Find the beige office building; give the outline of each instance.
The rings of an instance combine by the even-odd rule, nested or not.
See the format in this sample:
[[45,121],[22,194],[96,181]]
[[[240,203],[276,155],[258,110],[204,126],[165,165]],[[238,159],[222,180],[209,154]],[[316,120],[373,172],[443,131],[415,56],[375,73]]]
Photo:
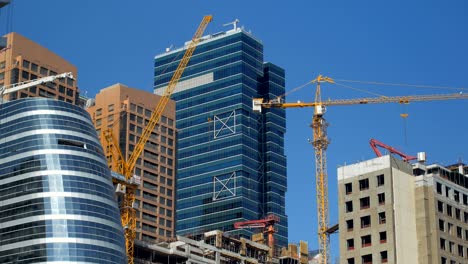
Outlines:
[[[76,67],[48,49],[29,39],[17,33],[13,32],[0,37],[0,86],[8,86],[22,82],[48,76],[55,75],[67,72],[71,72],[76,79],[77,75],[77,71]],[[75,80],[67,78],[58,80],[41,85],[34,86],[27,89],[15,92],[5,95],[5,99],[10,100],[27,97],[46,97],[68,102],[74,104],[78,104],[79,98],[79,91]]]
[[413,263],[428,264],[432,263],[457,264],[468,263],[468,177],[456,171],[451,171],[439,165],[426,165],[419,163],[412,165],[389,155],[338,168],[340,245],[340,263],[344,264],[395,263]]
[[[135,174],[141,177],[141,184],[136,194],[137,210],[137,239],[149,242],[165,241],[175,236],[175,161],[176,154],[175,147],[176,138],[175,117],[175,102],[171,100],[166,107],[161,118],[145,146],[144,152],[138,160],[135,169]],[[96,96],[94,105],[87,109],[91,116],[95,125],[97,132],[100,136],[102,131],[108,128],[112,128],[113,132],[119,143],[123,156],[128,158],[138,141],[140,136],[154,109],[161,97],[152,93],[131,88],[121,84],[115,84],[100,91]]]

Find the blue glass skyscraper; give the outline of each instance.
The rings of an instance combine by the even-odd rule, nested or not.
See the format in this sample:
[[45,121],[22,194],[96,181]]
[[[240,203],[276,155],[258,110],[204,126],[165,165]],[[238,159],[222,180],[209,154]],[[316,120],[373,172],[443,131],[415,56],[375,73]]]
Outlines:
[[[260,219],[271,213],[279,216],[281,221],[275,226],[279,229],[276,237],[277,243],[282,246],[287,245],[287,217],[285,213],[285,195],[287,187],[286,174],[286,159],[284,153],[285,111],[281,109],[266,110],[260,114],[252,112],[252,98],[262,97],[268,100],[283,94],[285,89],[284,70],[273,64],[263,62],[263,44],[251,34],[239,28],[202,37],[172,97],[176,102],[176,125],[178,132],[177,159],[177,234],[182,235],[194,234],[217,229],[242,235],[251,236],[251,230],[233,230],[233,222]],[[155,57],[155,93],[161,94],[171,78],[185,51],[186,47],[164,53]]]
[[0,264],[41,263],[95,263],[122,264],[126,263],[125,245],[118,206],[114,198],[114,192],[110,174],[101,146],[90,118],[85,110],[71,104],[56,100],[37,98],[27,98],[0,104]]

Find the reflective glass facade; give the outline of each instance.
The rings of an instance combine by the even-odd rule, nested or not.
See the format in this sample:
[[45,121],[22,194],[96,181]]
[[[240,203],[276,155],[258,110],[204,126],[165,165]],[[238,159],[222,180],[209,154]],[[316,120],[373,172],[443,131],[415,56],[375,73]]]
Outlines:
[[124,239],[119,212],[115,199],[109,171],[96,133],[89,116],[83,109],[61,101],[37,98],[28,98],[13,101],[0,105],[0,206],[0,263],[84,263],[126,263]]
[[[204,37],[197,47],[172,97],[176,102],[176,126],[178,130],[177,176],[177,218],[176,233],[182,235],[198,234],[205,231],[218,229],[236,234],[250,236],[250,230],[233,230],[233,222],[260,219],[271,213],[278,215],[282,220],[278,225],[277,242],[282,246],[287,245],[287,217],[285,213],[286,173],[286,159],[284,153],[285,113],[283,109],[266,110],[261,115],[252,111],[252,98],[259,97],[272,98],[285,93],[284,69],[263,61],[263,44],[241,28]],[[155,93],[160,94],[167,85],[186,49],[181,48],[155,57]]]

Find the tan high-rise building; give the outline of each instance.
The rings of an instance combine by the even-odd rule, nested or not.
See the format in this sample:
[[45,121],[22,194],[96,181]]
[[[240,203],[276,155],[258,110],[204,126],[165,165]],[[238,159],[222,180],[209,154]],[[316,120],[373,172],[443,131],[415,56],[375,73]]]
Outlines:
[[439,165],[409,164],[389,155],[338,168],[338,173],[340,244],[340,263],[345,264],[384,263],[455,264],[468,263],[468,177],[457,171],[451,171]]
[[[48,76],[55,75],[67,72],[71,72],[76,79],[77,74],[77,70],[75,66],[51,51],[35,42],[17,33],[13,32],[0,37],[0,87]],[[79,92],[77,86],[76,80],[66,78],[47,83],[47,84],[35,86],[5,95],[5,99],[10,100],[27,97],[46,97],[68,102],[74,104],[78,104]]]
[[[149,242],[163,241],[175,237],[175,162],[176,152],[175,146],[176,138],[175,115],[175,102],[171,100],[167,105],[159,122],[145,146],[144,152],[138,160],[135,169],[135,175],[142,177],[141,184],[136,193],[137,211],[137,239]],[[134,148],[154,109],[161,97],[152,93],[127,87],[121,84],[116,84],[101,90],[96,96],[95,104],[87,109],[93,120],[99,136],[103,130],[112,127],[114,136],[118,139],[123,156],[128,158]]]

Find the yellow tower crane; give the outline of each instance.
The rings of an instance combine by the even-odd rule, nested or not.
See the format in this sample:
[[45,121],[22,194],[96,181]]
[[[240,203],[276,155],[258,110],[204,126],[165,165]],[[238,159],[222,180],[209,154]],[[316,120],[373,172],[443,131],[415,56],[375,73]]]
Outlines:
[[139,182],[133,177],[133,173],[137,160],[142,153],[147,142],[150,137],[152,132],[160,119],[167,104],[192,55],[204,32],[209,22],[212,22],[212,15],[204,16],[204,17],[186,50],[186,51],[172,77],[164,91],[162,96],[152,113],[148,123],[144,129],[140,138],[129,158],[125,160],[120,149],[118,142],[111,129],[104,130],[101,141],[107,153],[107,156],[112,158],[108,160],[110,168],[114,170],[125,177],[125,180],[113,178],[114,183],[122,187],[125,191],[123,202],[121,206],[121,219],[124,230],[126,246],[126,252],[129,264],[133,264],[134,244],[134,240],[136,236],[136,213],[133,205],[135,201],[135,191],[138,187]]
[[334,83],[333,79],[320,75],[311,82],[317,85],[314,102],[283,103],[280,98],[265,103],[263,98],[257,98],[253,99],[253,110],[260,112],[262,108],[291,108],[314,107],[314,112],[311,125],[313,132],[313,141],[311,142],[315,150],[316,178],[316,190],[319,244],[321,255],[320,264],[330,264],[330,253],[329,228],[328,186],[326,150],[330,142],[327,136],[327,131],[328,123],[323,117],[326,111],[326,106],[336,106],[364,104],[393,103],[408,104],[409,102],[442,100],[459,99],[468,99],[468,94],[459,93],[453,94],[429,95],[396,96],[390,97],[383,96],[379,97],[348,99],[343,99],[322,101],[320,84],[325,82]]

